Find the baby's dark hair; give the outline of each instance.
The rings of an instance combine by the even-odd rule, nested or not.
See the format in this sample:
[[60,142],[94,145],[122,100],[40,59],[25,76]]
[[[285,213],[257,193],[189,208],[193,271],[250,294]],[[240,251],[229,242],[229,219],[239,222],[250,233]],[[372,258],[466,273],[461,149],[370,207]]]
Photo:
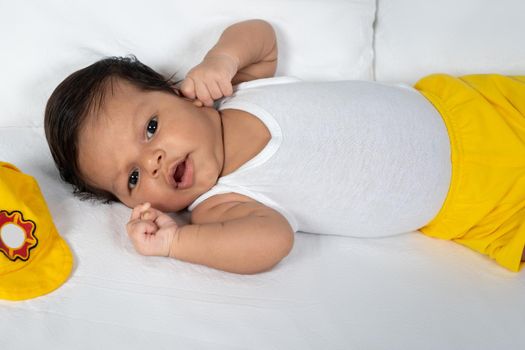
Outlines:
[[99,199],[105,202],[117,201],[116,197],[110,192],[96,188],[86,182],[80,171],[78,161],[78,145],[79,131],[90,112],[97,112],[102,106],[106,92],[115,79],[122,79],[145,91],[164,91],[175,94],[174,86],[176,82],[166,78],[141,62],[134,56],[125,57],[110,57],[102,59],[88,66],[73,73],[58,85],[47,102],[44,123],[46,137],[54,160],[62,179],[73,186],[73,193],[83,199]]

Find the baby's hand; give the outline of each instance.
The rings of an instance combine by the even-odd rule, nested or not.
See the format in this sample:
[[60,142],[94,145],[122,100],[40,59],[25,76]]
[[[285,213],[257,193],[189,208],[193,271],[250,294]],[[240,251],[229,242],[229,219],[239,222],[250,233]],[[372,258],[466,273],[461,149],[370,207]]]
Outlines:
[[137,252],[143,255],[169,256],[172,243],[178,233],[179,228],[175,221],[168,215],[156,209],[151,207],[150,203],[145,203],[135,207],[132,212],[130,220],[126,226],[128,234]]
[[191,99],[194,99],[197,106],[202,106],[202,104],[208,107],[212,107],[213,101],[225,96],[229,96],[233,93],[232,80],[237,72],[239,63],[235,58],[226,54],[208,54],[201,63],[196,66],[189,71],[180,88],[183,95]]

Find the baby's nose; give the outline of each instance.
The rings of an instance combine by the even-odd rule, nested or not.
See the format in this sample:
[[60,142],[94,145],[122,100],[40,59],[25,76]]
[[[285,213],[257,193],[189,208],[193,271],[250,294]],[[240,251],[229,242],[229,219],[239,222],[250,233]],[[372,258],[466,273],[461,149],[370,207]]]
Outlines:
[[149,173],[153,176],[157,176],[160,172],[165,155],[164,154],[161,150],[158,150],[152,153],[147,161],[147,169]]

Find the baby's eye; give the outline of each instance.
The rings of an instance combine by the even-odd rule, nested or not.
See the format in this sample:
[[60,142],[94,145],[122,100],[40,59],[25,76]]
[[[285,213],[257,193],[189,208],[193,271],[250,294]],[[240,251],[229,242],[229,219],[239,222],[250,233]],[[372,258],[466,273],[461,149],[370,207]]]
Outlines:
[[150,119],[147,125],[146,132],[146,136],[148,140],[154,135],[157,129],[158,124],[157,117],[152,117],[154,118]]
[[130,190],[134,188],[137,184],[139,179],[139,173],[136,169],[132,171],[128,179],[128,187]]

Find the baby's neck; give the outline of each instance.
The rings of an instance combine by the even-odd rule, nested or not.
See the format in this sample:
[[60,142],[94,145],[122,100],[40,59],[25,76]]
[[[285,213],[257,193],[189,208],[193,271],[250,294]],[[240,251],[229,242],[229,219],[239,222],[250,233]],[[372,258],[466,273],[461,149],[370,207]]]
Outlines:
[[233,109],[226,109],[219,112],[222,119],[223,142],[224,148],[224,160],[223,169],[220,176],[225,176],[233,172],[245,163],[254,157],[264,148],[271,138],[271,134],[263,123],[256,117],[251,114],[244,111]]

